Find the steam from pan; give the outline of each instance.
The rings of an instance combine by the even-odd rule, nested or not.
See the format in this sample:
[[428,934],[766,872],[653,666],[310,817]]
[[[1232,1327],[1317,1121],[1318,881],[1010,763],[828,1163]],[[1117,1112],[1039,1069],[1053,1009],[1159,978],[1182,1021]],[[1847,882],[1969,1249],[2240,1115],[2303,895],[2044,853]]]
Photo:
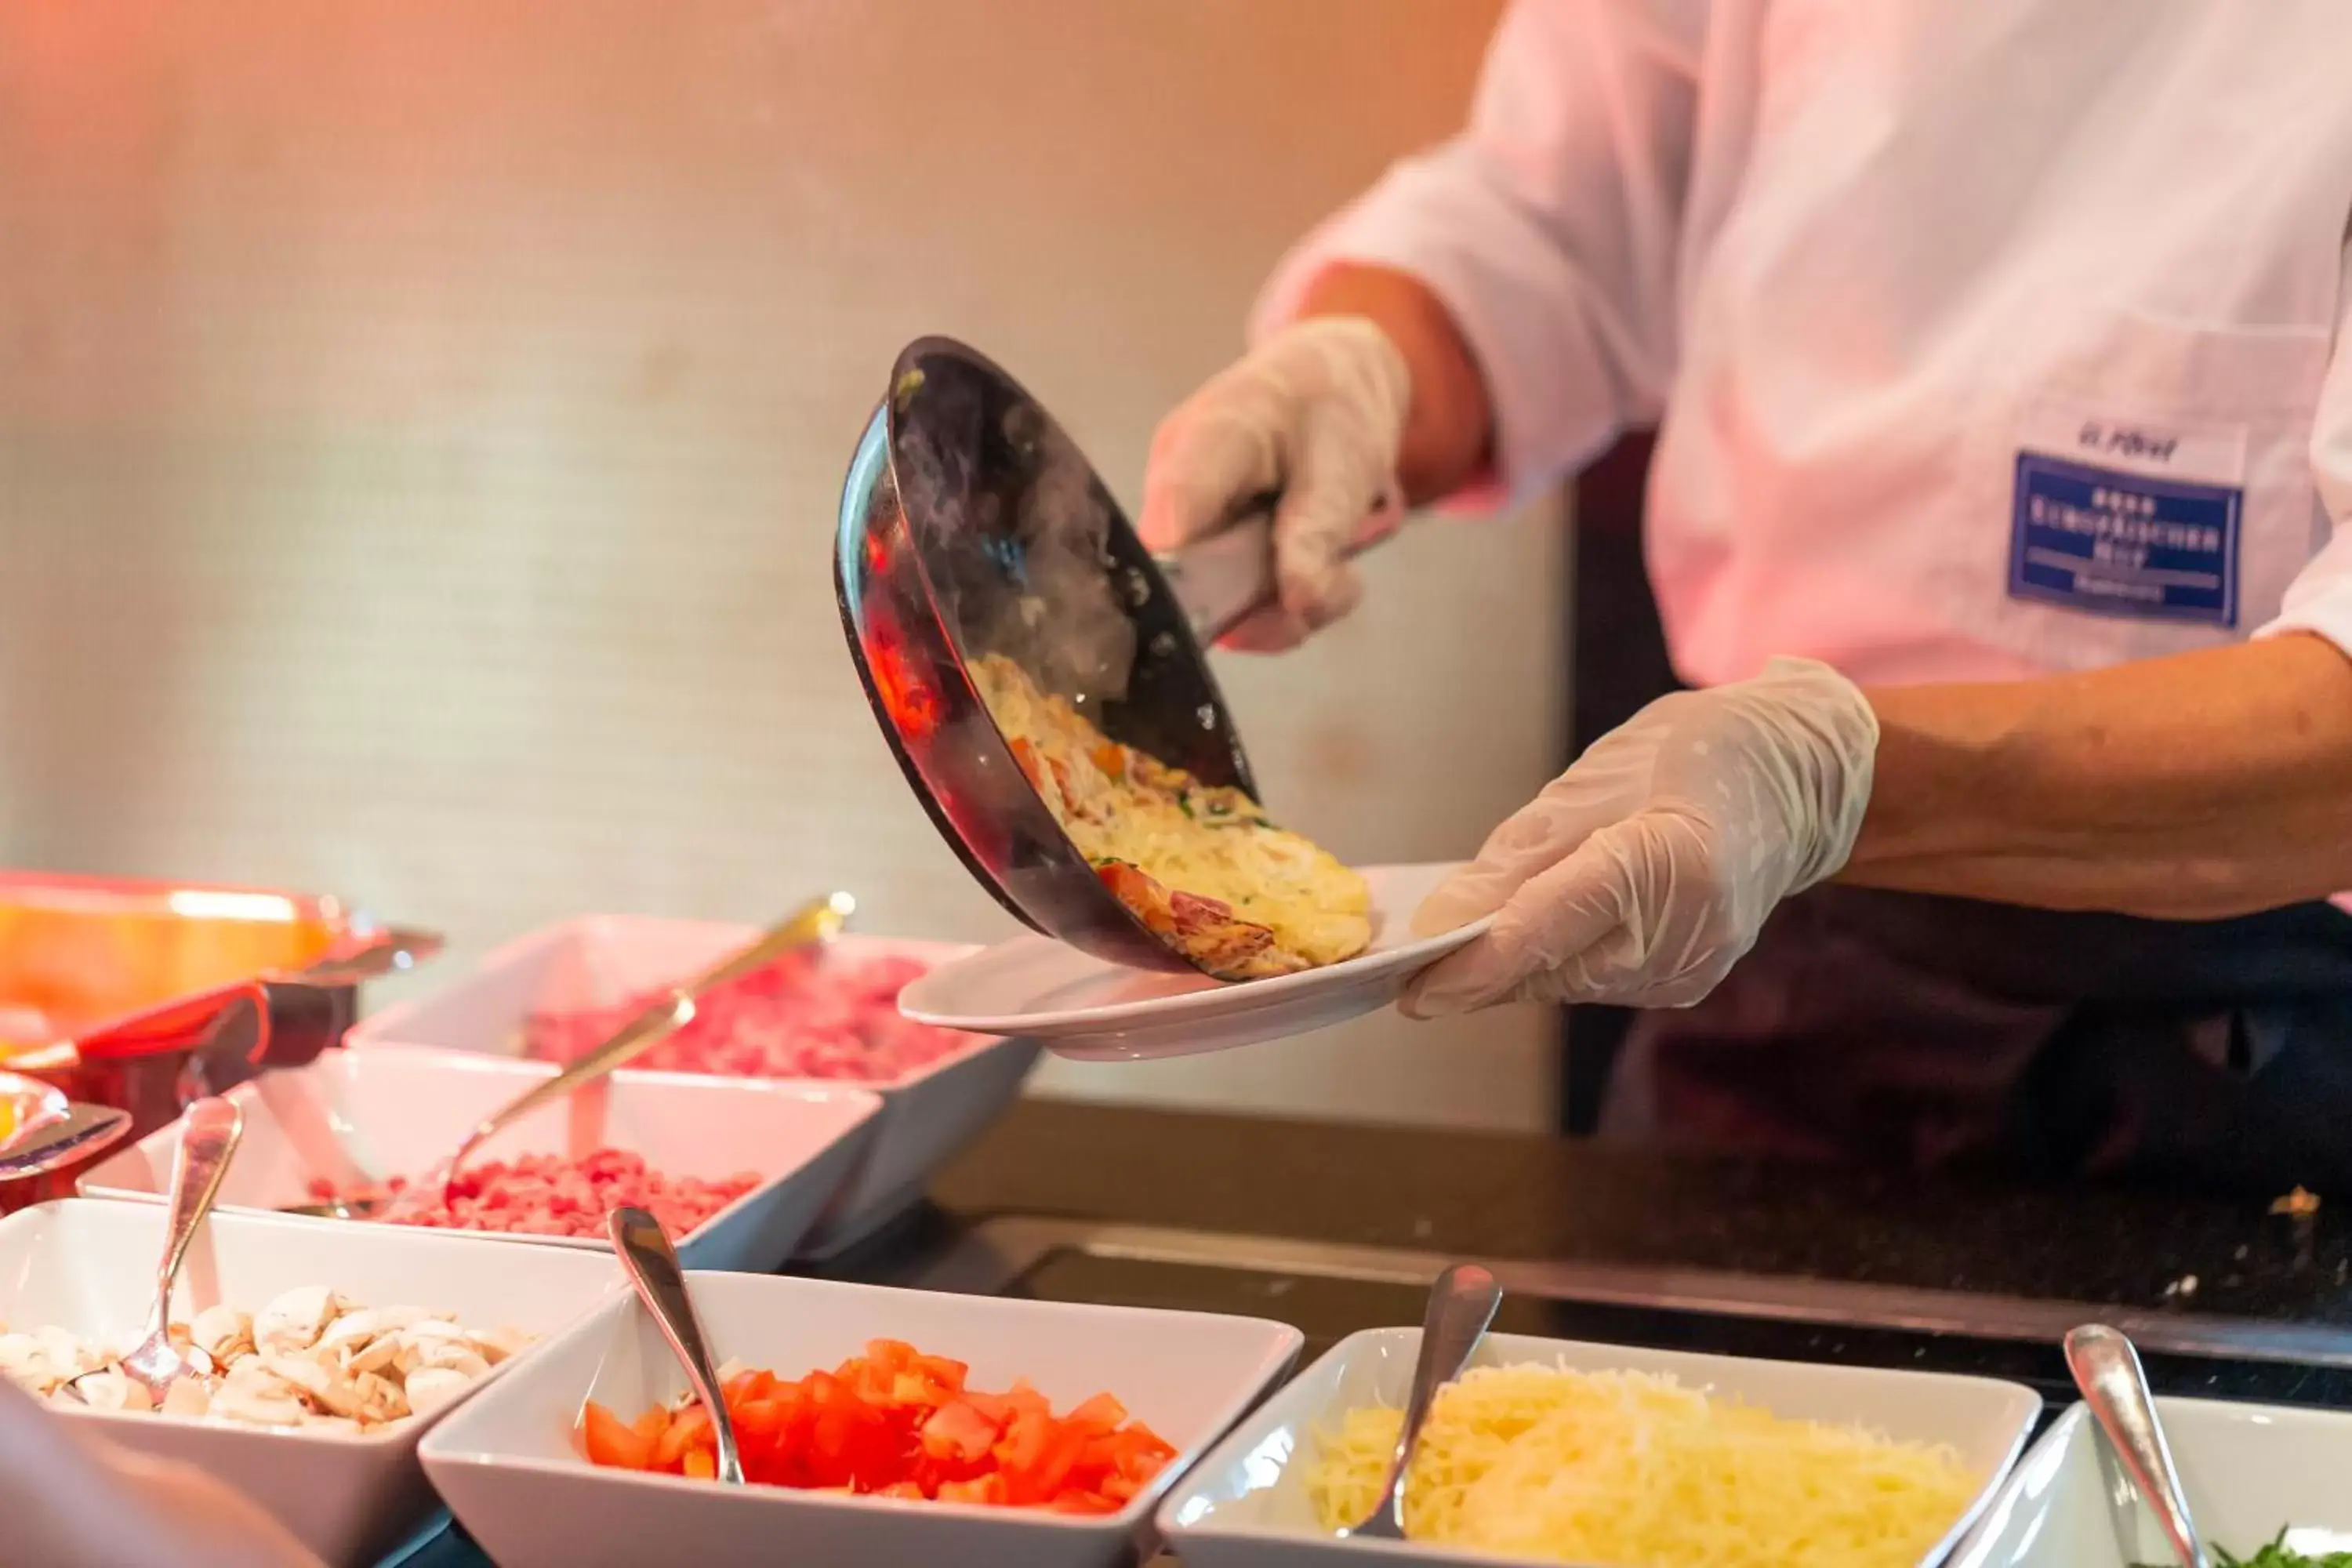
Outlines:
[[[1127,696],[1137,653],[1137,632],[1109,545],[1115,508],[1081,454],[1030,405],[1017,405],[989,410],[973,401],[956,407],[956,419],[929,421],[899,447],[898,479],[903,491],[920,489],[922,503],[905,508],[947,616],[967,657],[994,652],[1020,665],[1043,689],[1085,703],[1118,702]],[[1023,484],[990,483],[986,475],[1018,474]]]

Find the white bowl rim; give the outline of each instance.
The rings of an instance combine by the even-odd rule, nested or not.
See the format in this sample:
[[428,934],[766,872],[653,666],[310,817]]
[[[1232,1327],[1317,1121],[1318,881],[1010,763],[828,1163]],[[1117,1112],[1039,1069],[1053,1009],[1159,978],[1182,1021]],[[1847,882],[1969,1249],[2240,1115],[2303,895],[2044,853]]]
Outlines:
[[[1147,1523],[1176,1484],[1219,1447],[1241,1420],[1275,1389],[1306,1342],[1299,1329],[1276,1320],[1172,1309],[984,1297],[1021,1311],[1057,1316],[1107,1314],[1157,1319],[1232,1321],[1280,1331],[1273,1339],[1277,1352],[1212,1422],[1215,1435],[1191,1448],[1180,1449],[1154,1480],[1115,1513],[1081,1515],[1033,1507],[1008,1507],[749,1484],[741,1491],[783,1507],[812,1506],[874,1510],[902,1510],[1015,1524],[1045,1523],[1058,1529],[1126,1533]],[[579,1479],[584,1475],[606,1483],[681,1490],[683,1495],[711,1495],[717,1482],[596,1465],[580,1455],[567,1459],[457,1449],[437,1426],[425,1439],[431,1461]],[[777,1282],[735,1287],[752,1290],[813,1289],[841,1294],[936,1299],[941,1292],[786,1275],[737,1275],[725,1270],[688,1269],[688,1281],[712,1276]],[[601,1300],[586,1313],[532,1347],[552,1350],[565,1342],[597,1332],[609,1317],[633,1309],[634,1295],[624,1300]]]
[[[183,1430],[236,1435],[240,1438],[319,1446],[330,1449],[373,1449],[419,1442],[444,1418],[478,1395],[533,1351],[558,1339],[600,1311],[616,1295],[630,1290],[625,1278],[616,1268],[610,1282],[574,1313],[472,1382],[457,1398],[420,1416],[414,1415],[357,1434],[307,1430],[299,1426],[234,1424],[159,1411],[137,1413],[40,1402],[71,1419],[97,1421],[121,1430],[142,1430],[161,1422]],[[235,1227],[303,1230],[322,1222],[316,1218],[226,1206],[214,1209],[205,1222],[207,1226],[226,1220]],[[47,1200],[0,1217],[2,1226],[20,1215],[54,1211],[67,1205],[118,1210],[126,1206],[115,1199],[78,1196]],[[488,1233],[441,1230],[421,1226],[385,1226],[374,1229],[377,1236],[397,1231],[454,1238],[478,1238]],[[353,1221],[326,1221],[350,1226]]]
[[[1339,1539],[1250,1521],[1220,1520],[1179,1524],[1174,1516],[1183,1495],[1195,1495],[1202,1474],[1221,1467],[1229,1447],[1263,1440],[1265,1433],[1255,1430],[1277,1403],[1364,1342],[1420,1334],[1416,1325],[1391,1325],[1358,1330],[1342,1338],[1275,1391],[1189,1468],[1163,1499],[1154,1517],[1160,1534],[1173,1544],[1181,1537],[1338,1544]],[[1979,1374],[1827,1363],[1701,1351],[1673,1350],[1546,1335],[1503,1333],[1489,1338],[1538,1342],[1567,1349],[1616,1352],[1630,1358],[1654,1356],[1792,1369],[1849,1383],[1891,1378],[1967,1384],[2025,1394],[2039,1410],[2042,1396],[2028,1384]],[[1966,1543],[2028,1454],[2034,1423],[2030,1415],[2013,1434],[1997,1464],[1943,1539],[1949,1552]],[[1433,1555],[1523,1563],[1528,1560],[1449,1543],[1355,1542],[1350,1549],[1370,1547],[1392,1557],[1425,1559]],[[1642,1370],[1630,1360],[1626,1370]]]
[[[510,939],[483,955],[469,973],[452,978],[431,995],[407,998],[353,1024],[346,1048],[441,1051],[470,1057],[489,1055],[391,1037],[417,1012],[568,931],[593,931],[628,925],[755,929],[738,922],[704,918],[588,912],[547,923]],[[895,1092],[912,1089],[929,1078],[1023,1037],[945,1029],[962,1038],[958,1048],[889,1079],[863,1079],[724,1074],[655,1069],[626,1069],[642,1076],[853,1088],[888,1097]],[[897,955],[911,957],[931,968],[973,956],[984,949],[982,943],[897,936],[852,931],[835,940],[876,947],[875,959]],[[531,1060],[540,1058],[505,1057],[492,1059]]]
[[[771,1173],[673,1243],[683,1247],[757,1200],[767,1188],[798,1175],[803,1168],[844,1142],[867,1133],[884,1109],[885,1098],[868,1087],[835,1081],[752,1079],[696,1073],[643,1072],[618,1069],[611,1079],[665,1086],[681,1084],[706,1086],[698,1092],[735,1093],[813,1104],[838,1102],[858,1112],[798,1165]],[[534,1058],[505,1058],[439,1047],[394,1047],[403,1058],[453,1071],[519,1074],[555,1066]],[[610,1251],[609,1242],[593,1237],[551,1236],[455,1227],[387,1225],[383,1228],[426,1231],[476,1242],[519,1243],[581,1250]],[[222,1201],[214,1212],[249,1217],[267,1217],[297,1225],[347,1226],[378,1222],[294,1214]],[[162,1205],[165,1194],[114,1186],[87,1187],[88,1172],[76,1179],[76,1196],[94,1201]],[[285,1071],[310,1072],[322,1061],[356,1061],[377,1051],[334,1047],[311,1062]],[[176,1122],[158,1129],[109,1157],[135,1152],[174,1133]],[[231,1088],[227,1096],[248,1109],[260,1092],[251,1081]]]

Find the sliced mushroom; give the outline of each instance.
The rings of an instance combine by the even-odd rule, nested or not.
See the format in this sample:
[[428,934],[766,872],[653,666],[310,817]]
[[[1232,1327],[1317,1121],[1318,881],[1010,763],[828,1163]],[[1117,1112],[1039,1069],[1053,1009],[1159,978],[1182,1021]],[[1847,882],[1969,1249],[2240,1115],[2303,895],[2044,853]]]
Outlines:
[[425,1366],[455,1367],[475,1376],[488,1370],[488,1361],[475,1346],[469,1335],[453,1324],[428,1321],[411,1325],[393,1337],[398,1342],[397,1368],[405,1375]]
[[188,1417],[201,1417],[207,1414],[212,1402],[212,1394],[205,1382],[196,1378],[183,1378],[169,1385],[160,1407],[163,1414]]
[[469,1331],[469,1340],[489,1363],[495,1366],[528,1347],[531,1337],[511,1327],[488,1331]]
[[212,1397],[209,1415],[241,1424],[277,1426],[302,1425],[308,1413],[302,1400],[289,1385],[265,1376],[230,1379]]
[[316,1343],[327,1323],[336,1315],[342,1303],[331,1289],[321,1286],[304,1286],[284,1292],[268,1303],[255,1320],[254,1334],[257,1344],[265,1351],[282,1352],[308,1349]]
[[453,1368],[428,1366],[420,1369],[409,1377],[405,1385],[406,1403],[412,1413],[422,1415],[439,1408],[457,1397],[471,1385],[474,1379]]
[[100,1347],[86,1343],[68,1331],[54,1326],[46,1326],[34,1331],[47,1358],[61,1378],[73,1376],[103,1366],[113,1358]]
[[63,1379],[64,1373],[58,1368],[44,1342],[34,1333],[0,1333],[0,1374],[37,1395],[48,1394]]
[[381,1373],[394,1366],[402,1350],[402,1342],[396,1334],[386,1334],[355,1350],[345,1363],[346,1369],[355,1374]]
[[369,1403],[363,1379],[345,1377],[328,1378],[314,1394],[318,1403],[329,1415],[363,1422],[368,1417]]
[[413,1405],[403,1385],[384,1377],[370,1373],[362,1375],[357,1381],[359,1394],[362,1403],[363,1419],[379,1424],[401,1418],[410,1413]]
[[468,1346],[428,1346],[420,1363],[405,1370],[410,1377],[422,1371],[440,1369],[456,1371],[470,1380],[486,1375],[491,1368],[488,1360]]
[[319,1339],[320,1349],[362,1346],[405,1325],[396,1320],[401,1309],[359,1309],[343,1312],[331,1322]]
[[117,1369],[109,1369],[90,1373],[75,1384],[75,1390],[91,1409],[117,1412],[144,1412],[153,1409],[153,1401],[147,1389]]
[[241,1354],[254,1349],[253,1321],[247,1313],[225,1305],[216,1305],[201,1310],[188,1327],[191,1341],[217,1364],[225,1366]]
[[[492,1331],[466,1327],[449,1311],[411,1306],[362,1307],[326,1287],[308,1286],[282,1292],[252,1316],[223,1304],[206,1308],[168,1331],[200,1375],[183,1378],[167,1388],[160,1408],[171,1415],[238,1424],[302,1427],[306,1431],[356,1433],[446,1405],[477,1379],[530,1343],[530,1337],[509,1328]],[[110,1410],[149,1410],[158,1407],[145,1388],[115,1367],[112,1349],[52,1326],[14,1334],[0,1326],[0,1374],[49,1399]],[[84,1373],[92,1374],[68,1391],[66,1382]]]

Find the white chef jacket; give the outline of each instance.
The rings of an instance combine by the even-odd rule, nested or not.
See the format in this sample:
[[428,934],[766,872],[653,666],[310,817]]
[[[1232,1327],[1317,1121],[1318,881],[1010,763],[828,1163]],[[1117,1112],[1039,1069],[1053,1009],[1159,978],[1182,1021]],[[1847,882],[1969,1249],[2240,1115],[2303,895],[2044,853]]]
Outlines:
[[2352,369],[2337,353],[2352,196],[2352,3],[2309,0],[1517,0],[1493,41],[1466,132],[1402,164],[1287,259],[1260,303],[1258,331],[1280,321],[1318,268],[1346,258],[1415,273],[1446,303],[1486,375],[1496,419],[1497,488],[1520,494],[1553,485],[1630,426],[1659,425],[1646,525],[1649,564],[1676,668],[1701,685],[1748,677],[1776,652],[1819,657],[1864,682],[2001,679],[2084,668],[2302,627],[2351,649],[2352,439]]

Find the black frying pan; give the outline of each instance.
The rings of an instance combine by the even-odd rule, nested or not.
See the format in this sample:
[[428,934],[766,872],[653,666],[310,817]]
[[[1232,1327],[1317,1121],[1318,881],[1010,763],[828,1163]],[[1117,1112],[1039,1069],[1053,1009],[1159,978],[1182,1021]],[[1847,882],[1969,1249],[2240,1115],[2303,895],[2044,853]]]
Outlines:
[[835,542],[835,584],[848,645],[886,737],[936,826],[975,877],[1024,924],[1109,962],[1168,972],[1196,968],[1137,921],[1098,879],[1022,772],[969,678],[966,661],[993,652],[1013,658],[1043,689],[1072,698],[1104,733],[1215,784],[1258,794],[1236,731],[1202,649],[1272,595],[1270,522],[1263,511],[1170,561],[1146,552],[1102,481],[1053,417],[995,363],[958,342],[930,336],[898,355],[888,395],[866,427],[845,480]]

